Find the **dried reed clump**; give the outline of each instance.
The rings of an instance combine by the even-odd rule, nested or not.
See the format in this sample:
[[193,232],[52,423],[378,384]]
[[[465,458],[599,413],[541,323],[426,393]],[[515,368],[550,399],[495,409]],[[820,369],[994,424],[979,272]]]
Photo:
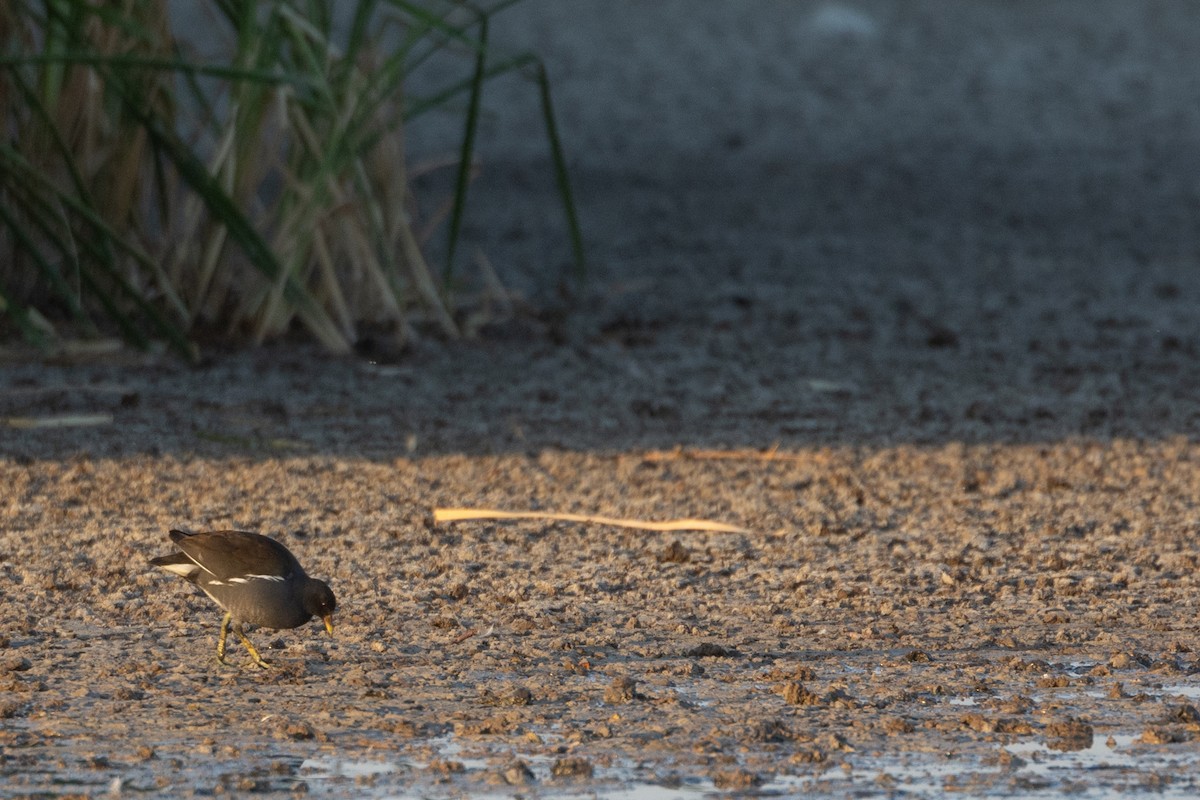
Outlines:
[[[202,328],[256,343],[285,332],[297,321],[332,351],[348,351],[362,324],[391,327],[402,340],[419,321],[453,337],[460,332],[448,280],[470,175],[479,95],[487,78],[513,69],[532,70],[540,85],[548,137],[577,262],[582,263],[577,227],[543,68],[530,54],[491,63],[486,30],[490,12],[467,13],[465,4],[442,1],[363,0],[335,5],[314,0],[217,1],[205,36],[228,43],[222,54],[201,58],[196,43],[178,35],[165,5],[157,0],[13,0],[0,6],[0,99],[7,141],[0,146],[0,336],[15,325],[30,340],[45,343],[65,326],[92,335],[111,325],[137,345],[164,338],[182,353],[194,354],[190,334]],[[409,119],[463,93],[469,97],[450,210],[447,265],[440,275],[430,269],[414,226],[416,204],[409,194],[403,133]],[[405,95],[406,79],[434,52],[449,49],[464,54],[468,75],[425,98]]]

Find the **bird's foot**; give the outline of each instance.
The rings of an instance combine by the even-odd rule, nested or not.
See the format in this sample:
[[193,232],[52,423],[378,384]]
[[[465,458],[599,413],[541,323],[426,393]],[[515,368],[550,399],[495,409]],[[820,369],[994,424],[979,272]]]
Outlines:
[[235,631],[256,665],[263,669],[269,669],[271,664],[262,658],[258,651],[245,635],[239,628],[235,628]]

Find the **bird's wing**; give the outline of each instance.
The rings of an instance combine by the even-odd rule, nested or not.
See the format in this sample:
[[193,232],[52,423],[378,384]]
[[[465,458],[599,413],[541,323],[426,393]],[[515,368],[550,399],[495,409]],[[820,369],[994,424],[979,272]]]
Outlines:
[[187,557],[216,580],[226,580],[231,578],[256,576],[269,579],[283,579],[303,572],[293,555],[279,542],[258,534],[236,531],[217,531],[200,533],[178,538],[175,543]]

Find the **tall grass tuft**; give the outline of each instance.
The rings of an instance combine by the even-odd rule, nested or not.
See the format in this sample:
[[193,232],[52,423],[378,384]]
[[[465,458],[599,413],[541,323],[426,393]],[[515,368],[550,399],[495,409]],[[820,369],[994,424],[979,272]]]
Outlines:
[[[552,161],[577,266],[582,269],[582,248],[544,69],[531,53],[495,59],[487,39],[489,19],[515,0],[478,10],[451,0],[362,0],[336,4],[315,0],[213,0],[204,40],[225,43],[219,57],[199,54],[187,37],[178,37],[162,0],[8,0],[0,6],[0,109],[4,110],[0,165],[0,332],[15,327],[30,341],[45,344],[64,333],[95,334],[115,326],[126,339],[143,347],[159,339],[192,358],[194,331],[215,330],[230,338],[258,342],[285,332],[297,322],[332,351],[349,351],[364,324],[390,327],[402,340],[419,321],[452,336],[458,333],[450,280],[471,170],[481,94],[487,79],[512,70],[527,71],[538,83]],[[410,119],[459,97],[467,99],[442,270],[430,268],[414,230],[416,206],[409,195],[403,133]],[[444,51],[461,55],[464,74],[424,96],[406,95],[409,75]]]

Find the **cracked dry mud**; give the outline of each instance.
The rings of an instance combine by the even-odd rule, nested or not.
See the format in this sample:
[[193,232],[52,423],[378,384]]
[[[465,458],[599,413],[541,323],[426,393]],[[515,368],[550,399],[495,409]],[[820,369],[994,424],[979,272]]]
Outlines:
[[[472,342],[423,341],[405,353],[338,360],[292,342],[213,356],[198,369],[127,352],[36,361],[2,353],[0,420],[97,413],[111,423],[69,428],[0,428],[0,796],[130,794],[198,795],[687,797],[702,793],[880,797],[999,796],[1190,797],[1200,793],[1200,547],[1200,314],[1200,189],[1196,184],[1200,11],[1192,2],[822,3],[656,4],[528,0],[495,26],[496,41],[546,54],[593,258],[590,285],[566,315],[531,288],[563,240],[525,85],[497,83],[481,136],[483,165],[468,226],[501,274],[543,312],[495,322]],[[249,529],[278,536],[339,595],[334,638],[319,627],[252,634],[276,669],[220,668],[212,655],[221,614],[200,594],[148,565],[172,527]],[[430,524],[437,505],[536,509],[647,518],[707,517],[746,526],[751,534],[663,534],[553,523]]]
[[[1160,444],[1097,443],[817,449],[727,460],[568,453],[398,458],[381,462],[323,457],[264,458],[90,457],[3,465],[1,478],[10,488],[3,543],[5,656],[1,666],[5,792],[92,791],[120,778],[128,790],[343,791],[348,787],[303,760],[403,765],[359,781],[385,792],[417,782],[431,791],[511,791],[513,783],[553,794],[574,787],[709,780],[719,790],[787,784],[832,792],[861,784],[884,795],[929,770],[946,770],[941,786],[1015,793],[1055,785],[1011,745],[1071,753],[1122,735],[1122,751],[1161,765],[1191,752],[1185,765],[1121,774],[1119,787],[1195,791],[1200,730],[1195,629],[1197,554],[1192,542],[1200,451],[1180,439]],[[145,557],[164,549],[162,531],[184,519],[278,531],[314,574],[330,578],[342,599],[332,640],[318,626],[254,636],[277,668],[220,668],[212,655],[219,616],[205,597],[145,566]],[[657,517],[679,506],[742,521],[754,534],[658,534],[553,524],[475,524],[433,528],[423,507],[466,500],[485,506],[586,507],[601,500],[620,515]]]

